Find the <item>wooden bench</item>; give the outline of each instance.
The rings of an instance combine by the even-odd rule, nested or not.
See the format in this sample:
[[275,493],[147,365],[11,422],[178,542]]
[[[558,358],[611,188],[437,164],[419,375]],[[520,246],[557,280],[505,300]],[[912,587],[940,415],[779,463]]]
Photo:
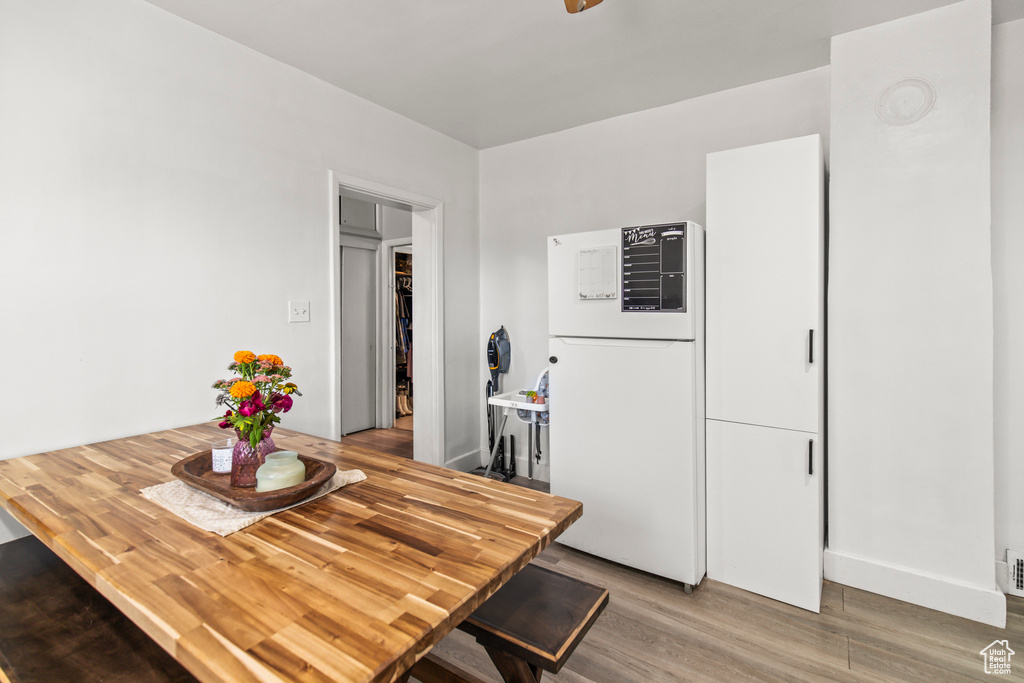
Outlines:
[[0,681],[6,679],[13,683],[36,681],[74,681],[78,683],[109,681],[139,683],[198,683],[193,676],[40,541],[32,536],[0,545]]
[[506,683],[519,682],[538,683],[544,671],[558,673],[608,603],[608,590],[559,573],[532,563],[517,574],[462,623],[458,628],[474,636],[485,649]]

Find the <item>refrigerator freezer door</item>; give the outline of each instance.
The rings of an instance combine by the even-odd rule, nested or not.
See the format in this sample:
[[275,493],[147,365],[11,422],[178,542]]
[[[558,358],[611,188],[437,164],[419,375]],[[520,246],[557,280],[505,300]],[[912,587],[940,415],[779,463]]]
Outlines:
[[549,339],[552,414],[551,427],[551,492],[583,502],[583,516],[558,539],[562,543],[623,564],[690,584],[697,584],[704,575],[704,480],[702,443],[695,431],[695,345],[691,342],[558,338]]
[[659,270],[686,270],[685,286],[671,276],[662,276],[658,287],[676,292],[685,299],[684,311],[623,311],[623,230],[613,229],[548,237],[548,276],[549,336],[558,336],[645,339],[695,340],[699,323],[698,318],[703,315],[703,227],[687,221],[685,231],[685,249],[679,249],[678,256],[685,259],[685,268],[666,264],[664,254],[661,262],[653,267]]

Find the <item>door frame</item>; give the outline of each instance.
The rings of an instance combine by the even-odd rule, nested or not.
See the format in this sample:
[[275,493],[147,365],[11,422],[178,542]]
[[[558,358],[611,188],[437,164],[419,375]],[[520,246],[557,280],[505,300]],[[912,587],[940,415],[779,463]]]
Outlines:
[[[374,181],[329,170],[329,221],[328,230],[330,262],[329,273],[330,313],[329,422],[331,438],[340,439],[340,403],[341,323],[339,293],[340,278],[339,194],[342,189],[373,202],[412,210],[412,247],[415,254],[414,297],[413,317],[416,322],[417,343],[412,349],[416,368],[417,398],[414,416],[414,460],[445,466],[443,264],[443,202]],[[385,293],[378,287],[378,303]],[[382,344],[379,337],[378,349],[391,344]]]

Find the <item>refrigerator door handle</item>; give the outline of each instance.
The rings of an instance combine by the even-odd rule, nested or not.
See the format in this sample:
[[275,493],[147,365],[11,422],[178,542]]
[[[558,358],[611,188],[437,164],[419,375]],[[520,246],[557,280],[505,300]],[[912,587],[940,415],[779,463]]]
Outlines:
[[561,340],[565,345],[570,346],[609,347],[643,349],[653,349],[666,348],[679,343],[692,343],[692,340],[650,339],[616,338],[572,337],[555,337],[550,338]]
[[813,365],[814,361],[814,330],[810,328],[809,333],[808,356],[808,363]]
[[809,439],[808,444],[808,475],[813,475],[813,440]]

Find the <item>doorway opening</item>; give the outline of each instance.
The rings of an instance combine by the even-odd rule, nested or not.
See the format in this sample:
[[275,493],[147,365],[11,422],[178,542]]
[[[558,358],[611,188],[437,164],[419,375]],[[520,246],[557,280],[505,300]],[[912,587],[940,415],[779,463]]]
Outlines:
[[[331,321],[333,367],[329,374],[332,401],[331,420],[332,438],[338,439],[351,428],[348,422],[354,399],[373,406],[372,428],[393,428],[397,416],[398,396],[412,399],[411,372],[415,367],[415,399],[402,401],[411,413],[413,459],[445,466],[444,433],[444,391],[442,269],[443,204],[437,200],[331,171],[330,175],[330,222],[332,294]],[[415,275],[408,275],[409,295],[405,331],[408,342],[402,390],[409,393],[399,394],[396,340],[402,324],[396,313],[396,255],[404,254],[416,257]],[[347,378],[354,377],[348,351],[357,350],[364,371],[373,366],[373,390],[357,388],[358,400],[351,397]],[[408,224],[408,234],[396,236],[389,230],[389,220]],[[367,301],[373,301],[372,315],[358,314],[354,323],[345,314],[366,309]],[[358,249],[376,255],[371,264],[357,263],[362,255],[354,255]],[[345,200],[357,215],[373,216],[373,221],[362,225],[345,206]],[[346,296],[346,281],[348,293],[360,295],[358,305]],[[415,344],[411,343],[411,320],[415,320]],[[372,339],[360,326],[374,329]],[[370,282],[358,272],[370,272]],[[359,201],[373,207],[370,212]],[[411,296],[415,277],[415,297]]]
[[414,399],[414,369],[412,349],[414,332],[413,321],[413,255],[411,245],[407,246],[395,246],[393,259],[394,271],[394,281],[393,314],[395,321],[395,375],[394,428],[406,431],[414,431],[413,411]]

